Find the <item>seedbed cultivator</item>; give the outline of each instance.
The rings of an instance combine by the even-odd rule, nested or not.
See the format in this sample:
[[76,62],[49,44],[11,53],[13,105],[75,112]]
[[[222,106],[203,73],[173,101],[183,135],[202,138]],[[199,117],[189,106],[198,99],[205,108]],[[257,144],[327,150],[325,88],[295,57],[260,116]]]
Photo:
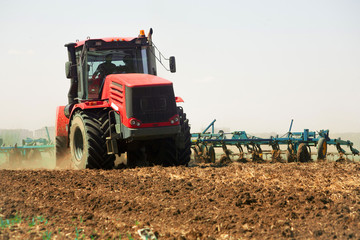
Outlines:
[[50,138],[49,133],[46,127],[47,135],[47,139],[43,138],[36,139],[28,138],[22,140],[22,146],[18,146],[16,143],[14,146],[6,146],[4,143],[0,148],[0,153],[5,155],[5,159],[8,164],[12,166],[18,166],[28,161],[38,161],[42,160],[42,153],[48,153],[50,157],[54,155],[54,145]]
[[[340,160],[345,160],[347,155],[359,155],[359,151],[353,147],[353,142],[339,139],[331,139],[329,136],[329,130],[321,130],[317,132],[310,131],[306,129],[302,132],[291,132],[293,121],[292,119],[288,133],[282,136],[278,136],[267,138],[262,138],[249,135],[244,131],[237,131],[226,133],[221,130],[217,133],[214,133],[214,124],[216,120],[213,120],[203,132],[199,133],[193,133],[191,137],[191,142],[195,160],[209,162],[215,162],[216,158],[216,154],[215,149],[218,148],[222,149],[223,153],[221,157],[221,161],[234,159],[245,162],[250,161],[258,161],[262,162],[270,159],[271,161],[290,162],[305,162],[312,161],[311,155],[316,155],[318,160],[326,159],[328,150],[328,146],[335,146]],[[342,146],[348,146],[351,152],[346,152]],[[316,153],[311,153],[311,147],[316,147]],[[236,148],[238,153],[233,154]],[[207,130],[211,128],[211,132]]]

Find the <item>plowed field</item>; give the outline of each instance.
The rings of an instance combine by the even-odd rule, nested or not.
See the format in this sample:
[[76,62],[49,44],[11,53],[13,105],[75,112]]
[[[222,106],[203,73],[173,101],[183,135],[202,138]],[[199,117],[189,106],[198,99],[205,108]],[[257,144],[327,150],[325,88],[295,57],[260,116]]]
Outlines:
[[360,163],[333,163],[276,163],[272,164],[234,163],[227,165],[201,165],[190,167],[151,167],[131,169],[106,170],[0,170],[0,214],[1,220],[0,239],[141,239],[138,230],[146,228],[150,228],[158,239],[282,239],[286,238],[305,239],[360,239]]

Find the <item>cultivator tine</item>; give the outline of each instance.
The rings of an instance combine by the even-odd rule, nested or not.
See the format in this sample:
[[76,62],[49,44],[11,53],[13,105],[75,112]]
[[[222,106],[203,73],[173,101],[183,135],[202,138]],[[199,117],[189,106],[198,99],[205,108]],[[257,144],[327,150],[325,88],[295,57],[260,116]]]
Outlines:
[[254,150],[252,146],[248,144],[245,145],[245,146],[247,150],[248,154],[253,155],[253,152]]
[[231,160],[230,156],[232,152],[230,151],[232,150],[229,150],[224,142],[222,142],[222,147],[224,154],[225,155],[227,160],[230,161]]
[[271,154],[272,162],[281,162],[281,152],[280,147],[278,143],[275,143],[271,145],[272,149]]
[[241,144],[237,143],[236,146],[238,148],[239,152],[239,159],[237,160],[244,161],[245,160],[244,156],[244,152],[242,147]]
[[360,154],[359,150],[358,150],[352,147],[354,146],[351,145],[349,146],[351,151],[353,155],[360,155]]
[[336,146],[338,153],[341,154],[339,153],[345,154],[346,151],[342,148],[341,147],[339,143],[337,143]]
[[346,151],[342,148],[341,147],[339,143],[337,143],[336,146],[337,150],[339,154],[339,159],[336,161],[344,161],[346,158],[346,154],[345,156]]
[[261,157],[263,156],[261,146],[258,144],[253,143],[253,150],[254,148],[252,159],[253,157],[253,161],[260,162],[264,162],[263,158]]

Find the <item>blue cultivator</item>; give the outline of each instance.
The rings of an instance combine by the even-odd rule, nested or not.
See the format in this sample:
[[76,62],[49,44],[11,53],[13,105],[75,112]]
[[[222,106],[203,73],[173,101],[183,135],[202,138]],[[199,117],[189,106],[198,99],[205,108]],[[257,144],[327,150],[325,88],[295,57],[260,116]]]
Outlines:
[[51,156],[54,152],[54,146],[50,138],[49,133],[46,127],[47,135],[47,139],[43,138],[37,139],[25,138],[27,139],[22,140],[22,146],[18,146],[16,143],[14,146],[7,146],[6,147],[4,143],[0,148],[0,153],[6,154],[4,155],[9,164],[13,166],[17,166],[24,161],[35,160],[42,160],[41,152],[48,152]]
[[[280,137],[261,138],[249,135],[244,131],[236,131],[229,133],[221,131],[214,133],[214,124],[215,120],[201,133],[192,133],[192,147],[194,150],[195,159],[203,159],[207,162],[215,162],[216,155],[215,148],[222,148],[224,153],[221,159],[228,159],[235,154],[227,147],[232,146],[237,148],[239,152],[238,156],[240,161],[248,161],[244,156],[249,156],[254,161],[263,161],[263,155],[271,155],[272,161],[284,161],[280,155],[285,153],[287,162],[295,162],[293,161],[306,162],[311,161],[311,146],[317,147],[317,160],[325,159],[327,155],[327,147],[331,145],[335,146],[339,154],[339,159],[345,159],[345,155],[359,155],[359,151],[353,147],[352,141],[345,141],[340,139],[330,139],[329,134],[329,130],[321,130],[318,132],[312,132],[305,128],[303,132],[291,132],[293,121],[292,119],[289,132]],[[346,153],[342,146],[349,146],[351,153]],[[262,150],[265,146],[270,147],[271,150]],[[286,150],[281,150],[280,146],[286,146]],[[208,132],[211,127],[212,131]],[[248,151],[246,153],[244,149]]]

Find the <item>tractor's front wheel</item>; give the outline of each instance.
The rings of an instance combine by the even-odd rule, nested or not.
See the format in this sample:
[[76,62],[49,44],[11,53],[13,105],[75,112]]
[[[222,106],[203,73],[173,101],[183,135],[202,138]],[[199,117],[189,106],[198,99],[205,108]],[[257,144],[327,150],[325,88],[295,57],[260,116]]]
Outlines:
[[80,112],[75,113],[71,122],[69,139],[70,145],[71,158],[75,168],[78,169],[83,169],[88,168],[93,169],[110,168],[114,166],[115,155],[108,155],[106,149],[106,137],[104,133],[104,122],[106,126],[106,113],[100,112]]

